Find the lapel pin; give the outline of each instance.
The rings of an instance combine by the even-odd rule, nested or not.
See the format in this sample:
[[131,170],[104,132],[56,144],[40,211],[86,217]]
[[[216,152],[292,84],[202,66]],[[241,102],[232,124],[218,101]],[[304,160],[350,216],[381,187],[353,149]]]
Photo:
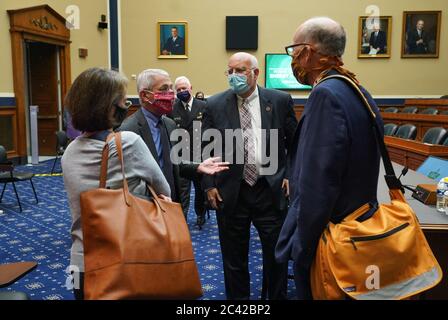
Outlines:
[[272,109],[269,105],[267,108],[266,106],[266,111],[269,112],[273,111],[272,110]]

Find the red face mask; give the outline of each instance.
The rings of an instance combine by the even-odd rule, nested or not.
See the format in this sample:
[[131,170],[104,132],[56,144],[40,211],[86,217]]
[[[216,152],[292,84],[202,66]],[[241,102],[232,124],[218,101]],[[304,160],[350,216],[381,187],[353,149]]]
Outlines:
[[167,91],[165,92],[159,92],[153,93],[154,97],[154,101],[150,104],[154,107],[155,110],[152,110],[156,112],[161,116],[170,114],[172,112],[175,99],[175,95],[173,91]]

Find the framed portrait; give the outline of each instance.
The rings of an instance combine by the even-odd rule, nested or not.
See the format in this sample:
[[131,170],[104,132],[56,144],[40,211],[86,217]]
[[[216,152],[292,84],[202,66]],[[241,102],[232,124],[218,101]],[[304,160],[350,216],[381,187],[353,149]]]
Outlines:
[[439,55],[441,24],[441,11],[405,11],[403,15],[402,53],[402,58],[438,58]]
[[363,16],[359,18],[359,29],[358,52],[358,58],[390,58],[391,54],[391,45],[392,23],[392,16],[371,17]]
[[158,58],[163,59],[188,59],[188,26],[187,22],[183,21],[164,21],[162,22],[158,22],[158,34],[157,38]]

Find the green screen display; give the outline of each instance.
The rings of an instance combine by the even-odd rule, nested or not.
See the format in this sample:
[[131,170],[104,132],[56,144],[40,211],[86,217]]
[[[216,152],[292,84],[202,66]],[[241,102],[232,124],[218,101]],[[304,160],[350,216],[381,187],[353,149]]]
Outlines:
[[309,86],[303,85],[298,82],[295,78],[292,71],[291,66],[292,59],[289,55],[285,54],[266,54],[266,64],[265,71],[266,69],[265,80],[265,87],[273,89],[296,90],[309,90],[312,88]]

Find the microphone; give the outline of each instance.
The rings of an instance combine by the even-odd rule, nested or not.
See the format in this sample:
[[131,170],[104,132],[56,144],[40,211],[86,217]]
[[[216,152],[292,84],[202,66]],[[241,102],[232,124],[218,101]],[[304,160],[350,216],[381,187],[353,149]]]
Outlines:
[[[398,181],[399,179],[401,183],[401,177],[403,177],[408,173],[409,169],[407,166],[405,167],[404,167],[399,177],[398,176]],[[403,185],[402,183],[402,187],[414,193],[416,192],[416,189],[414,189],[406,185]]]

